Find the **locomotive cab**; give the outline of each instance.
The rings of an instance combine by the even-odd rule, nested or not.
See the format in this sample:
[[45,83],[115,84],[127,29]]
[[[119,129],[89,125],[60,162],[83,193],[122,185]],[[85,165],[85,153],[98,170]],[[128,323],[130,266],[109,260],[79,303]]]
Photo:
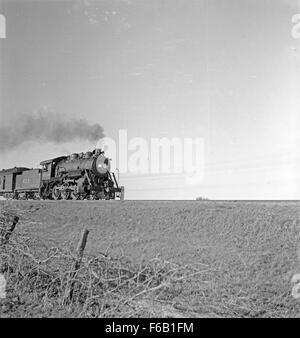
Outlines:
[[42,179],[45,180],[50,180],[50,179],[52,175],[51,176],[52,168],[52,163],[47,163],[49,164],[43,164],[42,167],[41,171],[42,173]]
[[55,174],[56,164],[60,161],[67,158],[66,156],[61,156],[63,157],[60,157],[48,160],[42,161],[40,164],[42,168],[42,180],[49,180],[54,177],[55,177]]

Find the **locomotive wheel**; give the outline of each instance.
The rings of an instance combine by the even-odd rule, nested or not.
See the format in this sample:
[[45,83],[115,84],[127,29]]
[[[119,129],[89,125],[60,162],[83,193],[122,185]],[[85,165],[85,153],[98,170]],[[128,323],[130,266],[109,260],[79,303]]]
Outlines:
[[94,200],[94,199],[93,195],[89,193],[90,194],[85,194],[84,197],[85,200]]
[[70,199],[71,195],[71,193],[69,189],[69,185],[68,184],[64,184],[64,190],[61,191],[61,197],[63,200],[67,200]]
[[52,198],[55,200],[59,200],[61,197],[61,193],[59,189],[58,185],[54,185],[52,189]]
[[79,195],[74,191],[72,193],[71,191],[71,196],[72,200],[78,200],[79,199]]
[[79,198],[79,200],[89,200],[89,194],[84,192],[85,193],[82,193],[78,194]]
[[40,194],[37,192],[35,192],[33,198],[35,200],[40,200]]
[[71,193],[70,195],[70,191],[66,190],[63,190],[61,193],[61,197],[63,200],[67,200],[70,199]]
[[80,195],[79,195],[77,187],[75,185],[75,188],[72,192],[71,190],[71,195],[70,193],[72,199],[75,200],[76,200],[80,199]]

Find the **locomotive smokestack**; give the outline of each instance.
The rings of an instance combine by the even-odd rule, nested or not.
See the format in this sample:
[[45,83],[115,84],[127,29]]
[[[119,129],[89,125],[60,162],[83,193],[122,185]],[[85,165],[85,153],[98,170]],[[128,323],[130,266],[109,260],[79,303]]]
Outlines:
[[4,123],[0,125],[0,152],[4,152],[8,150],[16,147],[27,141],[46,141],[58,144],[78,140],[84,140],[94,142],[104,137],[103,128],[98,124],[92,124],[83,119],[67,118],[51,112],[42,112],[32,115],[23,115],[16,120],[12,120],[6,124]]

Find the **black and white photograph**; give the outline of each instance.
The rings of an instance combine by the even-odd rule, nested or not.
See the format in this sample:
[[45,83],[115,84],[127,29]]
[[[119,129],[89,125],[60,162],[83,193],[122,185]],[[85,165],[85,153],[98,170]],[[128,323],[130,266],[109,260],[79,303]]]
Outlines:
[[103,323],[102,334],[199,334],[199,319],[238,318],[300,318],[300,0],[0,0],[0,321],[13,318],[94,318]]

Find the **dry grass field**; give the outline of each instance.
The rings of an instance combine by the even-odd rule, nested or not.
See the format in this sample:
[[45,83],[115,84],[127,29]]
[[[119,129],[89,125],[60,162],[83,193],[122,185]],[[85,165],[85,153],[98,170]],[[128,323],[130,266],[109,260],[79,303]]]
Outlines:
[[[300,227],[300,202],[244,202],[182,201],[126,201],[122,202],[108,201],[47,201],[0,201],[0,212],[19,215],[20,219],[7,247],[2,246],[2,261],[7,260],[12,268],[3,273],[8,276],[7,299],[0,301],[0,317],[37,316],[62,317],[85,316],[219,317],[300,317],[300,300],[293,299],[291,280],[294,274],[300,273],[299,241]],[[68,253],[74,252],[81,232],[84,227],[90,231],[85,251],[83,266],[77,278],[78,288],[76,303],[66,304],[59,300],[64,282],[62,276],[57,287],[60,291],[42,292],[44,285],[53,283],[45,277],[34,275],[34,286],[19,281],[33,276],[33,269],[28,257],[32,254],[32,260],[42,259],[45,266],[50,263],[51,252],[62,250],[51,261],[51,269],[57,273],[70,269],[72,257]],[[30,265],[30,276],[22,270]],[[18,245],[22,250],[15,250]]]

